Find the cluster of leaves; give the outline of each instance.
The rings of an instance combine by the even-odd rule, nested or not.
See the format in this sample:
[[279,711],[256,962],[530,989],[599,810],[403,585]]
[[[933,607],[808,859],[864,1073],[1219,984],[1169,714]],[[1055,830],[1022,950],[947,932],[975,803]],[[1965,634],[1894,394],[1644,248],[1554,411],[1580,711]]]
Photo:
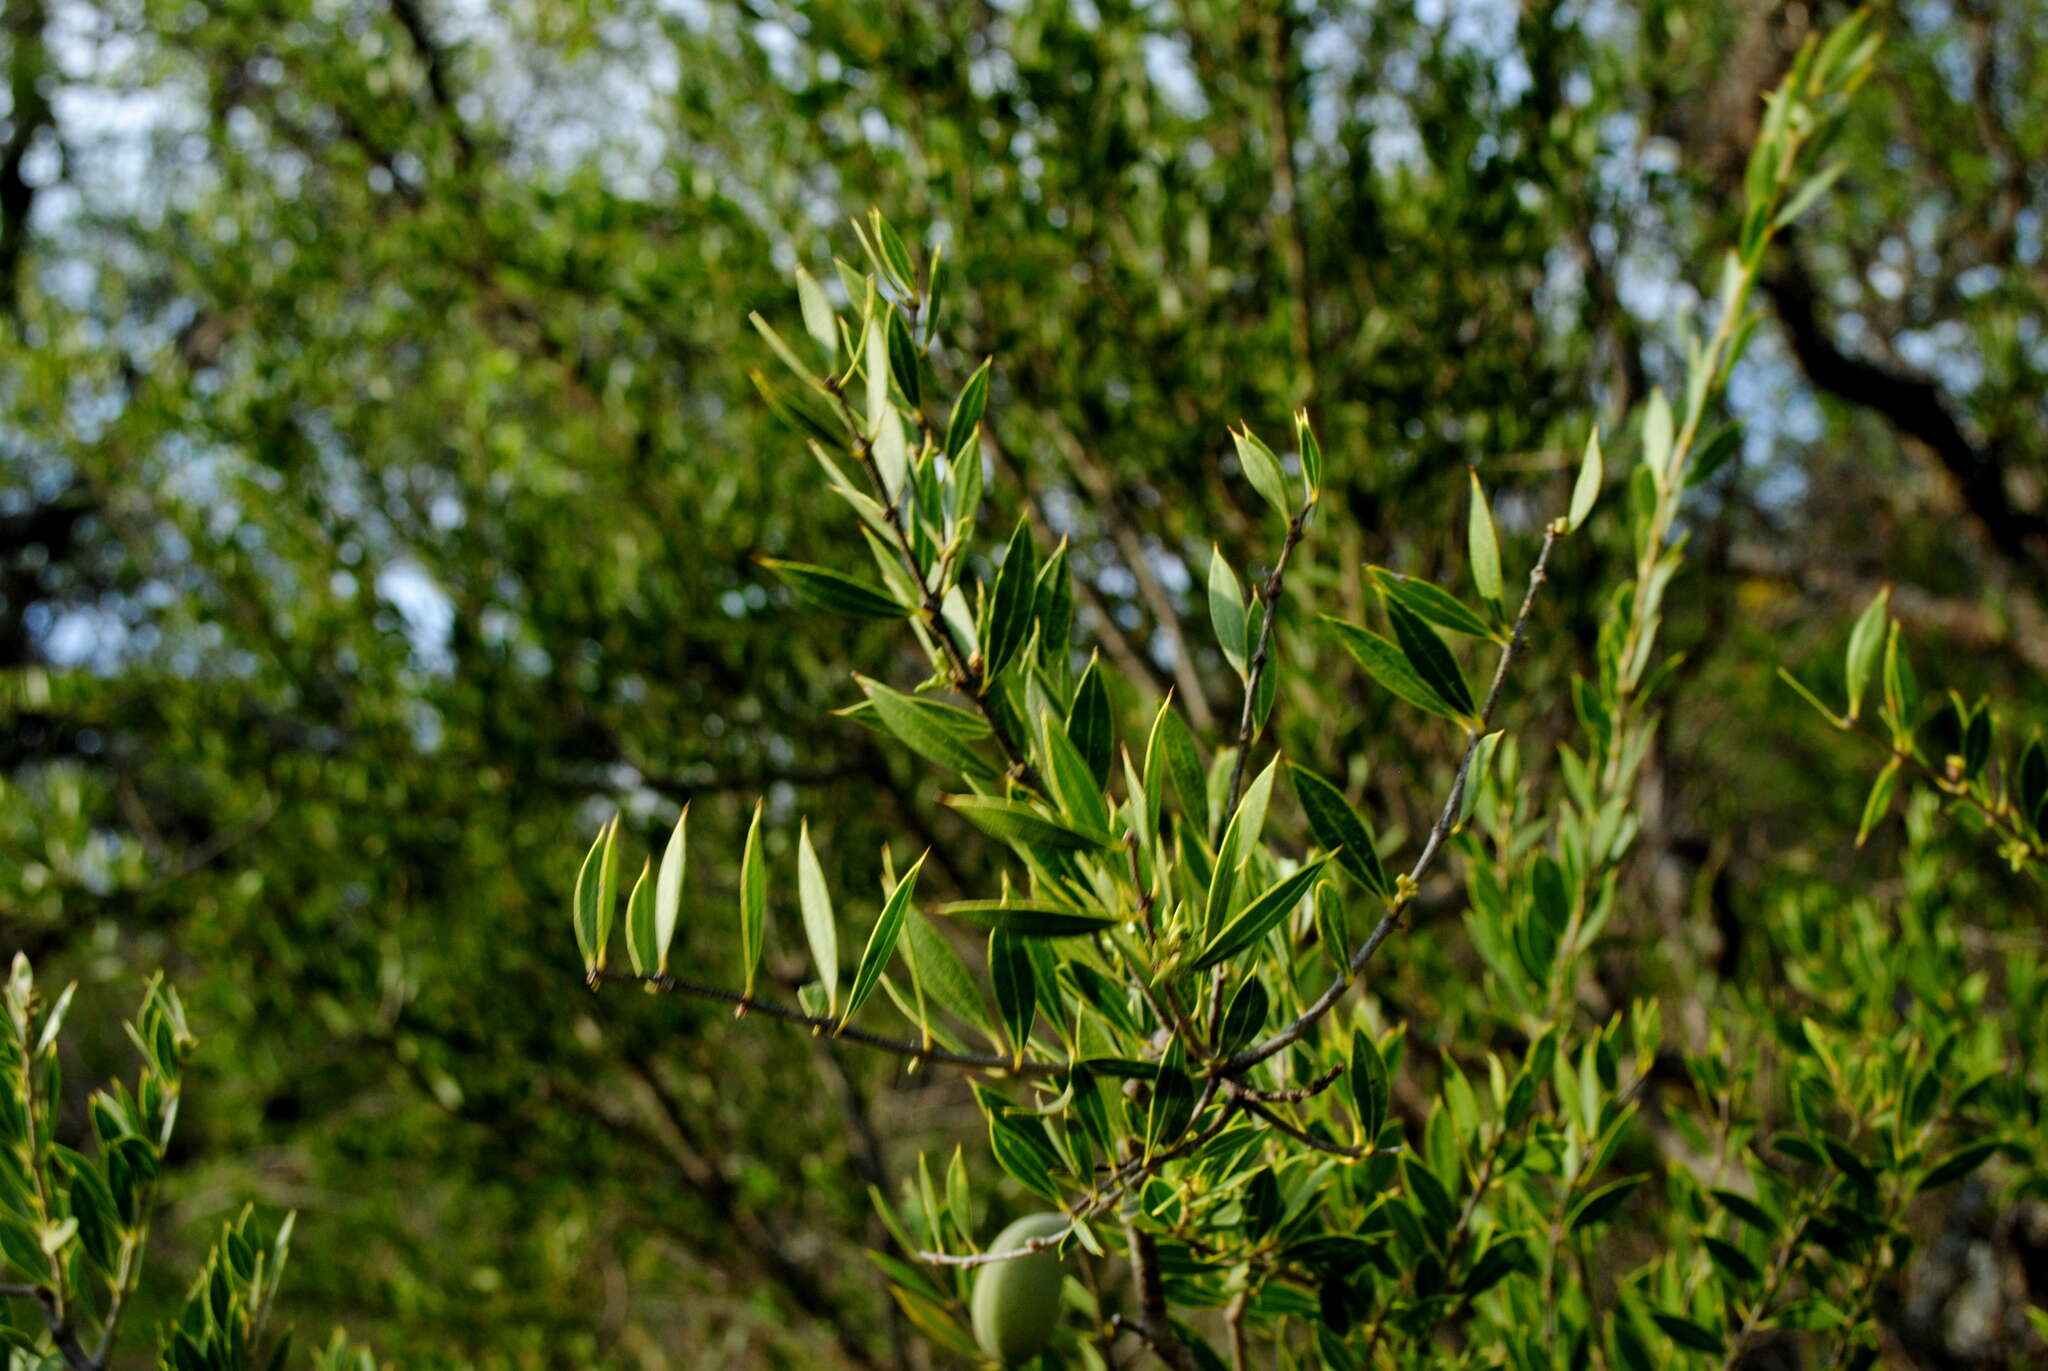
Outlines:
[[[137,1018],[124,1027],[143,1061],[133,1089],[120,1081],[92,1095],[88,1104],[95,1149],[91,1156],[56,1141],[60,1101],[59,1039],[77,987],[71,982],[51,1005],[40,1002],[27,958],[15,956],[4,989],[6,1020],[0,1042],[0,1298],[0,1366],[28,1371],[102,1371],[112,1364],[126,1308],[141,1278],[166,1154],[177,1120],[185,1064],[196,1045],[177,994],[157,976],[149,980]],[[154,1365],[161,1371],[238,1371],[285,1365],[290,1338],[265,1339],[272,1304],[284,1270],[293,1224],[289,1214],[266,1243],[254,1231],[253,1210],[246,1208],[224,1225],[174,1319],[161,1331]]]
[[[778,560],[771,568],[816,608],[909,624],[932,674],[905,692],[866,677],[846,713],[958,779],[947,805],[1008,850],[1019,872],[986,898],[913,907],[921,860],[899,875],[884,849],[881,909],[843,995],[834,904],[805,826],[795,879],[815,975],[791,1007],[755,995],[769,891],[757,808],[740,878],[740,991],[669,973],[667,944],[681,917],[681,822],[652,884],[645,871],[626,908],[631,977],[991,1078],[973,1085],[995,1162],[1019,1187],[1067,1215],[1066,1231],[1006,1254],[978,1253],[972,1188],[957,1150],[940,1186],[923,1164],[905,1212],[876,1196],[901,1252],[881,1257],[903,1309],[936,1344],[976,1355],[960,1313],[975,1267],[1059,1245],[1091,1257],[1069,1301],[1082,1317],[1046,1357],[1099,1366],[1127,1333],[1176,1367],[1223,1363],[1188,1311],[1217,1310],[1234,1364],[1265,1340],[1283,1365],[1584,1364],[1590,1354],[1631,1369],[1709,1354],[1732,1367],[1770,1330],[1808,1330],[1851,1366],[1874,1356],[1871,1273],[1904,1260],[1906,1200],[1964,1177],[2003,1148],[2024,1159],[2033,1098],[1991,1066],[2004,1044],[1929,1021],[1858,1038],[1859,1005],[1913,974],[1897,955],[1843,1003],[1786,1022],[1777,1003],[1719,1005],[1701,1042],[1673,1054],[1656,1004],[1589,1006],[1585,969],[1617,915],[1620,872],[1639,830],[1636,779],[1659,720],[1650,706],[1677,663],[1656,649],[1664,595],[1683,563],[1679,503],[1729,459],[1738,435],[1704,432],[1709,405],[1754,333],[1749,298],[1772,238],[1820,198],[1841,170],[1821,157],[1877,46],[1857,20],[1806,46],[1769,104],[1748,168],[1745,215],[1706,329],[1687,329],[1688,382],[1678,407],[1653,391],[1636,425],[1641,458],[1626,483],[1637,565],[1602,617],[1593,676],[1572,688],[1581,736],[1540,769],[1493,719],[1558,541],[1587,520],[1606,478],[1598,435],[1588,442],[1567,511],[1542,526],[1519,610],[1510,615],[1502,539],[1475,476],[1465,524],[1476,607],[1440,585],[1370,567],[1388,633],[1330,614],[1320,624],[1389,693],[1463,735],[1448,793],[1404,874],[1342,784],[1277,753],[1251,773],[1273,702],[1287,571],[1317,512],[1326,461],[1305,413],[1283,455],[1243,427],[1232,433],[1239,469],[1272,518],[1278,547],[1251,601],[1219,547],[1207,577],[1211,625],[1244,699],[1236,740],[1204,753],[1171,696],[1147,709],[1143,744],[1117,738],[1135,688],[1097,657],[1077,660],[1067,545],[1044,555],[1022,521],[990,572],[973,558],[990,362],[969,370],[937,329],[946,282],[938,252],[924,270],[879,212],[856,226],[870,271],[839,263],[837,297],[798,269],[805,347],[753,320],[796,384],[754,378],[770,407],[802,432],[831,489],[856,512],[870,575]],[[1393,1097],[1411,1035],[1387,1003],[1346,1004],[1346,993],[1391,936],[1419,916],[1425,881],[1445,853],[1461,859],[1469,938],[1485,969],[1488,998],[1436,1052],[1432,1099]],[[572,912],[587,974],[604,978],[618,883],[616,822],[586,858]],[[1593,1273],[1587,1251],[1653,1178],[1653,1254],[1636,1269]],[[1691,1162],[1644,1170],[1639,1106],[1675,1055],[1694,1098],[1659,1097]],[[895,1039],[851,1024],[879,985],[914,1031]],[[986,991],[941,930],[950,923],[986,931]],[[1458,639],[1496,652],[1490,686],[1475,691]],[[1113,1299],[1112,1253],[1129,1273],[1130,1306]],[[966,373],[949,411],[936,401],[947,373]]]
[[[1857,837],[1859,847],[1891,810],[1902,774],[1928,786],[1978,830],[1991,836],[2009,867],[2048,880],[2048,747],[2037,732],[2021,746],[2001,743],[1998,714],[1988,696],[1967,699],[1953,689],[1924,701],[1902,637],[1902,625],[1889,614],[1890,588],[1876,595],[1853,624],[1843,663],[1845,706],[1838,712],[1782,667],[1781,677],[1834,726],[1866,737],[1888,753],[1867,795]],[[1873,682],[1879,683],[1874,725],[1864,715]]]

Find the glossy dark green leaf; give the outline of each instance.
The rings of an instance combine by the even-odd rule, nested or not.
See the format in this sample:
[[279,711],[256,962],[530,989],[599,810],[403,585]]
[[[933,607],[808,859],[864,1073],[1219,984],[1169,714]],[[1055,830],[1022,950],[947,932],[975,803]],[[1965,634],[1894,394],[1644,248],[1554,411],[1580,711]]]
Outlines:
[[1340,866],[1374,894],[1384,898],[1392,894],[1392,883],[1380,861],[1373,836],[1340,790],[1333,784],[1304,766],[1289,764],[1294,785],[1316,843],[1334,854]]
[[880,587],[855,577],[821,567],[763,557],[757,560],[788,584],[801,603],[816,609],[870,619],[900,619],[908,616],[913,610],[899,603]]
[[895,949],[910,908],[916,884],[926,857],[922,855],[898,881],[879,915],[859,963],[840,1018],[842,1025],[853,1017],[871,994]]
[[1396,639],[1413,672],[1454,715],[1462,719],[1474,716],[1475,710],[1469,687],[1449,650],[1432,628],[1397,599],[1387,597],[1385,605]]
[[983,680],[991,682],[1002,673],[1030,634],[1037,568],[1035,551],[1027,518],[1020,518],[1008,545],[1003,562],[997,572],[991,594],[988,626],[983,652]]
[[1107,784],[1114,747],[1109,700],[1099,662],[1092,658],[1076,687],[1073,704],[1065,721],[1068,738],[1085,763],[1098,789]]
[[1192,970],[1204,970],[1252,948],[1290,913],[1327,863],[1327,859],[1318,859],[1307,863],[1294,873],[1282,879],[1254,900],[1222,929],[1191,965]]
[[985,359],[963,387],[951,413],[946,433],[944,451],[949,458],[979,462],[980,455],[968,451],[985,412],[992,359]]
[[1375,584],[1384,595],[1397,599],[1419,617],[1441,629],[1473,638],[1493,639],[1499,636],[1489,624],[1450,593],[1430,582],[1375,567],[1369,568]]
[[1354,1030],[1351,1043],[1351,1059],[1348,1077],[1353,1106],[1359,1121],[1361,1135],[1368,1140],[1376,1140],[1386,1121],[1390,1102],[1390,1078],[1385,1062],[1372,1037],[1361,1030]]
[[1404,652],[1394,643],[1369,630],[1352,625],[1323,614],[1321,619],[1364,670],[1379,684],[1404,701],[1427,712],[1462,722],[1461,716],[1416,674]]
[[1020,1060],[1025,1055],[1036,1010],[1036,988],[1028,952],[1022,939],[1006,932],[995,932],[990,935],[988,946],[989,974],[999,1013],[1007,1033],[1013,1054]]

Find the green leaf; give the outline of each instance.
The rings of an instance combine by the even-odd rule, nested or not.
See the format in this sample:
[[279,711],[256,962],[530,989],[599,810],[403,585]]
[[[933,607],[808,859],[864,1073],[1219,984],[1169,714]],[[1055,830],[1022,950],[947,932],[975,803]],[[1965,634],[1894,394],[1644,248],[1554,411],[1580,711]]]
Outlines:
[[1861,848],[1888,811],[1901,767],[1901,759],[1894,754],[1877,775],[1866,798],[1855,842],[1856,847]]
[[740,881],[740,913],[743,968],[743,995],[752,996],[762,955],[765,925],[767,871],[762,849],[761,823],[764,801],[757,801],[744,845]]
[[663,854],[654,891],[653,926],[654,968],[657,975],[667,974],[671,946],[679,922],[682,886],[686,868],[686,834],[689,806],[685,803]]
[[1377,1139],[1386,1122],[1390,1101],[1390,1079],[1384,1060],[1372,1037],[1361,1030],[1353,1030],[1351,1060],[1348,1076],[1353,1103],[1359,1122],[1361,1135],[1370,1143]]
[[1502,600],[1504,592],[1500,553],[1496,531],[1485,495],[1477,476],[1476,469],[1468,469],[1471,488],[1471,502],[1468,517],[1468,546],[1472,575],[1481,598],[1497,605]]
[[[965,384],[953,407],[946,432],[944,452],[949,459],[960,460],[968,450],[985,412],[992,359],[986,359]],[[972,460],[979,461],[979,454],[971,454]]]
[[891,374],[909,409],[913,412],[919,410],[921,398],[917,351],[903,314],[892,308],[887,311],[887,351]]
[[628,896],[625,928],[629,961],[636,977],[654,976],[659,957],[655,946],[654,923],[654,888],[651,859],[644,859],[642,869]]
[[917,880],[927,856],[921,855],[918,860],[897,882],[878,918],[861,958],[840,1019],[841,1027],[850,1020],[871,994],[896,946],[913,897]]
[[777,355],[798,377],[814,386],[818,384],[818,380],[803,361],[764,317],[756,312],[748,314],[749,320]]
[[906,921],[903,944],[917,993],[965,1024],[993,1037],[993,1033],[978,983],[954,949],[923,915],[914,913]]
[[1107,846],[1110,840],[1106,834],[1084,832],[1045,815],[1023,802],[987,796],[969,795],[941,796],[941,802],[954,809],[991,836],[1030,848],[1081,851],[1095,850]]
[[612,917],[611,902],[615,898],[616,860],[615,835],[619,818],[615,815],[600,830],[579,872],[572,901],[573,926],[587,975],[594,977],[603,971]]
[[1753,1200],[1735,1191],[1717,1188],[1709,1192],[1715,1200],[1736,1217],[1768,1237],[1776,1234],[1780,1226],[1763,1207]]
[[1281,464],[1273,452],[1245,426],[1232,431],[1239,463],[1249,481],[1268,504],[1284,517],[1291,517],[1295,511]]
[[1394,888],[1378,857],[1374,838],[1342,792],[1331,782],[1304,767],[1291,764],[1290,769],[1298,796],[1316,842],[1334,855],[1339,864],[1370,892],[1386,899]]
[[1923,1193],[1945,1186],[1968,1176],[2005,1145],[2002,1139],[1993,1139],[1968,1144],[1928,1171],[1916,1187],[1916,1193]]
[[1311,501],[1317,497],[1322,487],[1323,469],[1323,455],[1305,409],[1297,409],[1294,416],[1297,447],[1300,453],[1303,473]]
[[882,620],[906,618],[912,612],[880,587],[859,578],[821,567],[765,557],[756,559],[787,584],[800,602],[812,608],[856,617]]
[[1255,974],[1242,981],[1231,997],[1223,1019],[1219,1038],[1218,1051],[1225,1056],[1232,1055],[1248,1045],[1263,1028],[1270,1012],[1270,998],[1261,980]]
[[880,253],[882,262],[894,284],[907,295],[916,295],[916,273],[906,246],[898,233],[877,207],[871,207],[869,213],[869,225]]
[[1723,1339],[1720,1335],[1685,1317],[1660,1311],[1651,1311],[1651,1318],[1675,1343],[1688,1349],[1718,1355],[1724,1351]]
[[999,900],[969,900],[940,904],[933,909],[936,914],[994,932],[1000,932],[1019,938],[1055,938],[1090,935],[1114,929],[1119,921],[1047,905],[1021,905]]
[[999,1012],[1008,1036],[1014,1058],[1021,1063],[1026,1053],[1036,1009],[1036,991],[1029,953],[1023,939],[998,930],[990,935],[988,946],[989,973]]
[[1192,965],[1191,970],[1204,970],[1230,958],[1255,945],[1296,906],[1328,859],[1316,859],[1279,881],[1251,903],[1218,934]]
[[1369,571],[1382,594],[1397,599],[1418,616],[1444,630],[1475,638],[1495,639],[1499,636],[1492,627],[1450,594],[1432,583],[1374,566]]
[[1588,1193],[1574,1205],[1567,1220],[1567,1231],[1575,1234],[1607,1221],[1642,1183],[1645,1177],[1633,1176],[1618,1180]]
[[1213,935],[1228,915],[1240,869],[1259,844],[1280,759],[1277,755],[1247,787],[1219,843],[1204,910],[1202,929],[1204,937]]
[[991,776],[997,773],[995,766],[974,750],[955,730],[945,727],[912,697],[904,695],[879,682],[857,675],[856,682],[864,693],[882,727],[921,757],[972,776]]
[[1050,1150],[1041,1137],[1036,1139],[1024,1130],[1039,1127],[1034,1122],[1014,1118],[1007,1115],[991,1114],[989,1118],[991,1150],[1000,1167],[1027,1189],[1047,1199],[1058,1202],[1060,1192],[1051,1177],[1047,1160]]
[[1153,766],[1152,752],[1161,749],[1165,771],[1180,799],[1183,811],[1196,828],[1206,834],[1208,827],[1208,812],[1205,773],[1196,743],[1186,722],[1174,708],[1170,693],[1155,718],[1147,749],[1146,771],[1149,775]]
[[1881,589],[1859,616],[1852,630],[1846,652],[1845,673],[1847,692],[1846,717],[1851,720],[1859,718],[1868,686],[1878,663],[1887,625],[1890,586]]
[[839,971],[837,932],[829,889],[809,836],[806,818],[800,828],[798,863],[799,900],[807,941],[825,993],[829,1013],[836,1013]]
[[1567,532],[1576,532],[1590,513],[1600,493],[1604,480],[1604,462],[1598,429],[1595,425],[1589,436],[1571,498],[1567,520]]
[[821,348],[829,365],[836,356],[839,339],[837,317],[828,299],[816,279],[800,264],[795,270],[799,301],[806,330]]
[[1036,555],[1027,517],[1020,517],[995,580],[991,597],[988,634],[984,650],[982,677],[984,691],[1002,672],[1030,634],[1035,583]]
[[1384,602],[1399,646],[1414,672],[1454,715],[1462,719],[1471,718],[1476,712],[1469,689],[1454,659],[1443,642],[1431,628],[1397,599],[1386,598]]
[[1109,806],[1102,788],[1060,723],[1048,714],[1042,718],[1043,773],[1053,796],[1077,829],[1089,832],[1106,832],[1109,826]]
[[1736,1281],[1742,1283],[1752,1283],[1762,1279],[1762,1272],[1752,1260],[1735,1244],[1711,1235],[1702,1235],[1702,1241],[1715,1265]]
[[1336,633],[1340,642],[1366,672],[1379,684],[1404,701],[1427,712],[1459,722],[1464,721],[1458,713],[1438,696],[1415,672],[1400,648],[1379,635],[1326,614],[1319,618]]
[[1067,734],[1074,747],[1085,763],[1098,789],[1106,785],[1114,748],[1110,704],[1098,661],[1092,657],[1077,686],[1073,703],[1066,720]]
[[1192,1082],[1185,1072],[1162,1062],[1154,1079],[1146,1126],[1146,1154],[1150,1155],[1170,1147],[1184,1132],[1193,1115],[1195,1100]]
[[1242,680],[1247,675],[1249,654],[1246,607],[1238,580],[1217,546],[1213,545],[1208,578],[1208,600],[1211,622],[1224,656]]
[[1661,389],[1654,388],[1645,406],[1642,434],[1642,461],[1661,489],[1668,483],[1670,461],[1673,455],[1674,429],[1672,411]]

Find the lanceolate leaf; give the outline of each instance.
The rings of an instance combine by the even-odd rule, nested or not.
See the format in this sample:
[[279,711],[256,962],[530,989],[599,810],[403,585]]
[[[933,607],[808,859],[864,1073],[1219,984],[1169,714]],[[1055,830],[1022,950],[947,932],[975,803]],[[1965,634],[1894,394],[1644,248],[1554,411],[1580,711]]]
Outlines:
[[1597,425],[1589,436],[1572,494],[1567,521],[1567,531],[1575,533],[1590,513],[1600,492],[1604,479],[1604,462]]
[[605,873],[609,863],[615,873],[616,857],[613,835],[617,820],[615,816],[601,828],[579,871],[573,899],[573,927],[587,974],[592,975],[602,971],[611,918],[608,898],[613,892]]
[[1392,885],[1377,854],[1374,839],[1341,790],[1321,776],[1295,764],[1289,768],[1312,833],[1319,844],[1336,855],[1337,862],[1370,892],[1384,898],[1392,894]]
[[1353,1030],[1349,1082],[1353,1102],[1360,1124],[1361,1135],[1369,1142],[1376,1140],[1386,1120],[1390,1099],[1390,1086],[1387,1068],[1374,1040],[1363,1031]]
[[1471,694],[1461,672],[1446,646],[1430,627],[1398,600],[1389,598],[1386,606],[1396,639],[1414,672],[1454,714],[1462,718],[1472,716],[1475,712]]
[[758,560],[792,588],[800,602],[814,608],[858,617],[878,619],[899,619],[909,616],[911,610],[894,599],[883,589],[861,579],[822,567],[763,557]]
[[654,929],[655,885],[652,875],[652,859],[647,859],[630,892],[627,903],[626,936],[629,961],[635,976],[646,977],[654,975],[658,961]]
[[1028,951],[1023,940],[1003,932],[991,933],[988,948],[989,972],[997,1003],[1015,1059],[1021,1061],[1026,1053],[1036,1007],[1036,990]]
[[[958,461],[968,449],[985,411],[992,359],[985,359],[963,388],[953,408],[947,429],[944,452],[948,457]],[[968,460],[979,461],[979,454],[970,454]]]
[[1074,701],[1066,722],[1068,737],[1086,764],[1098,788],[1106,784],[1114,746],[1109,702],[1099,663],[1092,657],[1076,688]]
[[1337,634],[1340,641],[1365,671],[1383,687],[1410,704],[1441,717],[1462,721],[1461,716],[1417,675],[1400,647],[1377,634],[1324,614],[1321,619]]
[[916,885],[925,857],[921,855],[917,862],[900,878],[881,911],[858,966],[840,1021],[842,1027],[860,1008],[871,994],[895,948],[912,901]]
[[1246,675],[1249,652],[1246,608],[1237,578],[1218,548],[1213,545],[1208,577],[1208,602],[1211,622],[1224,656],[1241,678]]
[[1382,593],[1397,599],[1421,618],[1445,630],[1476,638],[1497,638],[1494,629],[1450,593],[1429,582],[1392,572],[1380,567],[1372,567],[1371,572]]
[[992,587],[983,669],[983,682],[992,682],[1006,667],[1029,635],[1037,568],[1028,520],[1020,517]]
[[902,942],[918,996],[986,1035],[994,1036],[978,984],[960,957],[923,915],[914,911],[906,918]]
[[1156,716],[1148,745],[1147,772],[1152,770],[1151,752],[1155,749],[1161,750],[1166,774],[1180,798],[1183,811],[1205,836],[1208,829],[1205,774],[1197,746],[1190,730],[1169,696]]
[[1203,930],[1205,936],[1213,936],[1227,918],[1241,867],[1251,852],[1258,847],[1280,758],[1276,758],[1249,784],[1219,843],[1204,913]]
[[1470,470],[1471,502],[1468,520],[1468,545],[1472,574],[1481,598],[1496,605],[1503,599],[1503,580],[1497,535],[1488,504],[1475,470]]
[[1104,834],[1084,832],[1043,814],[1024,802],[977,795],[942,796],[942,801],[992,836],[1030,848],[1083,851],[1108,846],[1109,838]]
[[1117,926],[1116,920],[1043,905],[1014,904],[996,900],[968,900],[934,906],[934,913],[981,928],[1021,938],[1055,938],[1090,935],[1107,931]]
[[679,920],[683,880],[686,867],[686,835],[689,807],[685,804],[663,854],[654,891],[653,925],[656,974],[667,974],[670,951]]
[[798,859],[799,900],[806,936],[830,1012],[836,1012],[839,968],[837,934],[830,892],[810,839],[807,818],[801,826]]
[[1245,426],[1232,432],[1240,464],[1248,480],[1272,509],[1286,518],[1294,514],[1294,503],[1290,497],[1284,472],[1275,454]]
[[995,774],[995,767],[965,742],[958,731],[935,719],[929,710],[920,708],[914,697],[906,696],[879,682],[856,675],[856,679],[884,730],[927,759],[969,775],[988,776]]
[[1853,628],[1846,653],[1845,674],[1847,693],[1846,717],[1853,720],[1860,716],[1867,689],[1878,662],[1885,635],[1890,589],[1885,586],[1858,617]]
[[1255,945],[1295,907],[1328,860],[1319,859],[1308,863],[1267,890],[1226,926],[1204,950],[1191,969],[1204,970],[1230,958]]
[[743,966],[743,994],[752,997],[763,949],[765,921],[767,871],[762,846],[761,824],[763,804],[757,801],[743,849],[740,882],[740,913]]

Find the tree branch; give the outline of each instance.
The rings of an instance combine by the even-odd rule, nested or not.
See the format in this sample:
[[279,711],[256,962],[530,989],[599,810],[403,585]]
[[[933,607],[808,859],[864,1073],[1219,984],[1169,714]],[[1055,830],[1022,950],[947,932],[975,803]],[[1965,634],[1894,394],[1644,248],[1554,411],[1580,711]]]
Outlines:
[[1967,436],[1936,385],[1928,379],[1847,354],[1818,318],[1818,288],[1798,253],[1789,229],[1785,234],[1785,250],[1761,278],[1803,371],[1814,386],[1848,403],[1873,411],[1903,435],[1931,451],[1995,550],[2040,598],[2048,599],[2048,516],[2015,505],[2005,483],[2007,457],[1996,444],[1977,444]]
[[1486,734],[1512,665],[1525,644],[1527,623],[1539,590],[1547,578],[1547,563],[1558,536],[1556,525],[1547,529],[1507,644],[1503,648],[1475,730],[1471,732],[1448,797],[1414,865],[1404,879],[1390,907],[1349,962],[1345,974],[1336,979],[1296,1020],[1263,1042],[1243,1050],[1212,1069],[1212,1074],[1235,1077],[1301,1039],[1309,1029],[1331,1010],[1396,927],[1409,900],[1441,850],[1457,818],[1479,741]]
[[596,979],[640,984],[660,993],[681,993],[732,1005],[740,1018],[751,1012],[809,1028],[816,1034],[845,1040],[926,1063],[963,1067],[1002,1076],[1053,1076],[1067,1071],[1066,1065],[1030,1058],[1019,1061],[1009,1055],[988,1053],[960,1053],[910,1040],[891,1038],[848,1026],[843,1018],[808,1014],[795,1007],[754,997],[722,987],[673,976],[641,976],[626,972],[608,971],[597,973]]

